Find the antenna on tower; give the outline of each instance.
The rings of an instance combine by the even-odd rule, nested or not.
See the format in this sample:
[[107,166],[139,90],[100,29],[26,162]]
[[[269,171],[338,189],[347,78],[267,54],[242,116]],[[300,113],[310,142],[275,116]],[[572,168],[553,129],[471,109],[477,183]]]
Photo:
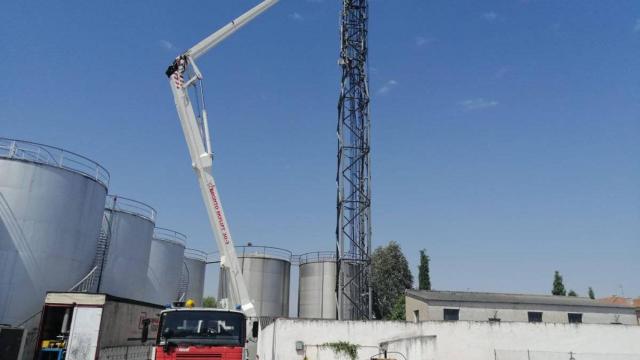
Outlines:
[[338,140],[337,191],[337,224],[336,228],[337,278],[336,287],[338,320],[372,319],[372,293],[370,280],[371,270],[371,194],[369,97],[367,63],[368,49],[367,37],[368,29],[368,0],[344,0],[341,16],[341,47],[339,64],[342,71],[340,94],[338,108],[339,113],[337,130]]

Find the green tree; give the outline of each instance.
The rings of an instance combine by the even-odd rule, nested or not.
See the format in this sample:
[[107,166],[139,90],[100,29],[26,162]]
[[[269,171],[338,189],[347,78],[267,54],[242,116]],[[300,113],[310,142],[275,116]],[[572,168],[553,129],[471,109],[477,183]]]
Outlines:
[[404,297],[404,291],[412,287],[413,278],[407,261],[398,243],[393,241],[386,246],[377,248],[372,255],[372,265],[371,284],[373,292],[373,310],[377,319],[389,319],[395,304],[398,302],[400,297]]
[[594,291],[592,287],[589,287],[588,290],[588,295],[590,299],[595,299],[595,295]]
[[394,305],[392,310],[388,318],[388,320],[395,320],[404,321],[406,317],[406,311],[405,298],[404,294],[399,297]]
[[202,307],[207,308],[216,308],[217,306],[217,301],[214,297],[208,296],[209,297],[204,297],[202,303]]
[[420,250],[420,262],[418,271],[419,271],[418,275],[419,279],[419,290],[431,290],[431,286],[429,266],[430,258],[426,253],[425,249]]
[[566,290],[563,283],[563,279],[559,272],[560,271],[555,271],[553,285],[552,294],[555,295],[562,296],[566,296]]
[[568,296],[575,297],[579,296],[578,295],[574,290],[570,290],[568,293]]

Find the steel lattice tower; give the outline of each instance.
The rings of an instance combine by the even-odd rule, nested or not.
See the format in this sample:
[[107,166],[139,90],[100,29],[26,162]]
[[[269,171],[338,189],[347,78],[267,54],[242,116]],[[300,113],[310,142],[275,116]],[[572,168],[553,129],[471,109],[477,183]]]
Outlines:
[[343,0],[343,7],[341,15],[341,40],[340,65],[342,70],[341,87],[338,108],[338,155],[337,178],[338,195],[337,200],[337,225],[336,229],[338,274],[337,281],[338,319],[371,319],[372,314],[370,278],[371,254],[371,197],[369,96],[367,66],[368,0]]

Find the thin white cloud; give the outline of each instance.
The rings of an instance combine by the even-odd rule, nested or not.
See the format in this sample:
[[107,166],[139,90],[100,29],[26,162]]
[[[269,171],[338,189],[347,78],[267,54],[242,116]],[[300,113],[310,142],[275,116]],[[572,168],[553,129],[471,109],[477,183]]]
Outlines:
[[162,47],[167,50],[174,50],[175,48],[175,46],[170,42],[166,40],[160,40],[160,42],[159,42],[161,46]]
[[392,79],[392,80],[387,81],[382,87],[377,90],[377,94],[382,95],[384,95],[388,93],[398,85],[398,83],[397,81]]
[[301,22],[304,21],[304,17],[299,13],[297,12],[295,12],[291,14],[290,13],[289,18],[295,21]]
[[482,16],[485,20],[489,22],[493,22],[498,19],[498,15],[497,13],[493,11],[489,11],[482,14]]
[[415,38],[415,42],[416,46],[421,47],[431,44],[434,40],[434,39],[430,37],[418,36]]
[[494,100],[487,100],[483,98],[476,98],[472,99],[469,99],[461,101],[458,103],[467,111],[480,110],[495,107],[499,105],[499,102]]
[[633,32],[638,33],[640,32],[640,19],[637,19],[633,28]]

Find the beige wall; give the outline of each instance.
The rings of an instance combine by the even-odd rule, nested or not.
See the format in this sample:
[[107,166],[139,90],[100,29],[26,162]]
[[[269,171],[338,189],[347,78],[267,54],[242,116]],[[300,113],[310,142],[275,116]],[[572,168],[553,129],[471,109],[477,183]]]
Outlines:
[[[428,313],[428,307],[427,303],[405,295],[405,313],[406,311],[405,319],[408,321],[416,321],[416,310],[419,318],[417,320],[421,321],[430,320],[430,316]],[[435,318],[431,320],[436,320]]]
[[490,308],[491,304],[487,304],[487,307],[482,307],[481,304],[476,304],[472,307],[458,306],[451,306],[429,305],[425,302],[408,296],[406,298],[406,321],[414,321],[414,313],[417,309],[421,321],[442,321],[445,308],[460,309],[459,320],[476,321],[488,321],[489,318],[497,317],[503,322],[528,322],[528,311],[538,311],[543,313],[543,322],[554,323],[568,323],[568,312],[583,313],[582,322],[586,324],[609,324],[617,322],[627,325],[638,325],[638,319],[636,315],[632,314],[623,314],[586,312],[585,309],[577,309],[574,311],[567,311],[566,309],[556,310],[551,306],[532,307],[529,309],[520,309]]

